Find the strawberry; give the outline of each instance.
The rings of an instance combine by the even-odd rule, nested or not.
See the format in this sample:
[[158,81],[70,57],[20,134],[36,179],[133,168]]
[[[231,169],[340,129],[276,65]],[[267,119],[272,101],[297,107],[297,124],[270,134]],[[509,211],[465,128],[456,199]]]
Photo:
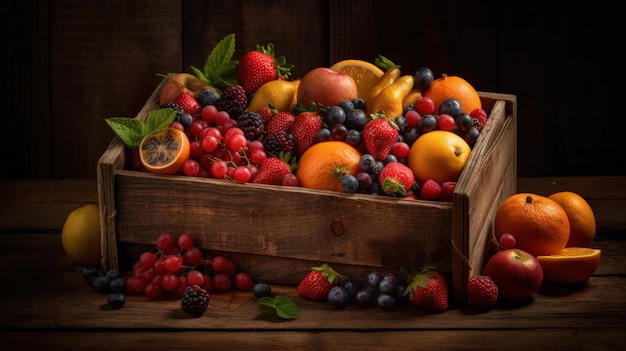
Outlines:
[[299,296],[306,299],[316,301],[326,301],[330,289],[341,284],[346,278],[345,276],[339,273],[327,264],[325,263],[318,267],[312,267],[310,272],[303,278],[297,287],[296,291]]
[[247,95],[254,93],[262,85],[272,80],[283,78],[287,78],[291,73],[290,71],[293,65],[286,64],[285,56],[275,57],[274,47],[272,43],[263,46],[257,44],[256,50],[248,52],[242,57],[237,66],[237,76],[239,84],[243,87]]
[[279,157],[269,157],[264,160],[259,167],[256,175],[253,180],[253,183],[262,184],[281,185],[285,175],[293,172],[294,165],[289,163],[290,155],[284,154]]
[[407,286],[404,294],[408,296],[409,303],[418,308],[428,310],[435,312],[442,312],[448,309],[448,287],[444,276],[440,273],[436,271],[431,267],[426,267],[416,274],[411,274],[408,279],[409,283]]
[[281,132],[289,132],[294,121],[296,116],[292,113],[288,111],[282,111],[274,115],[268,122],[266,130],[267,134],[277,135]]
[[296,153],[301,156],[308,148],[317,142],[317,134],[323,127],[322,119],[318,113],[314,112],[310,112],[302,112],[297,115],[294,120],[290,130],[294,138],[296,147]]
[[260,116],[265,128],[267,128],[267,126],[270,120],[274,117],[277,112],[275,109],[273,109],[271,105],[270,106],[266,106],[259,109],[257,112]]
[[174,103],[181,107],[183,111],[195,118],[198,118],[201,110],[202,110],[202,106],[198,102],[191,93],[183,91],[178,96],[175,100]]
[[490,308],[496,303],[498,295],[498,288],[489,276],[480,275],[476,275],[469,278],[467,286],[468,301],[471,306],[482,309]]
[[386,159],[389,154],[394,143],[397,141],[399,133],[398,127],[393,119],[386,117],[384,113],[380,112],[370,116],[373,118],[366,123],[362,131],[362,137],[368,153],[372,155],[378,162]]
[[434,201],[438,200],[442,194],[442,189],[441,185],[432,179],[427,179],[420,187],[420,198],[425,200]]
[[379,183],[384,193],[391,196],[399,197],[403,197],[410,191],[414,184],[415,180],[413,171],[407,166],[398,162],[390,162],[382,169],[379,175]]

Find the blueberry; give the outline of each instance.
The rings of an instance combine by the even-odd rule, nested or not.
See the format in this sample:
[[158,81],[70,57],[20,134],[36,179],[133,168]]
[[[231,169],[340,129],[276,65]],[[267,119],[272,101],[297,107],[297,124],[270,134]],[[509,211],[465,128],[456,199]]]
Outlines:
[[122,276],[121,272],[119,270],[115,269],[111,269],[105,273],[105,277],[106,276],[111,280],[115,278],[118,278]]
[[368,286],[358,291],[355,297],[355,300],[358,305],[364,307],[369,307],[375,305],[378,294],[378,289]]
[[352,297],[354,297],[358,291],[358,287],[355,282],[351,280],[348,280],[344,282],[343,286],[348,292],[348,294]]
[[108,305],[113,309],[118,309],[122,308],[125,304],[126,300],[125,295],[121,293],[113,293],[108,296]]
[[361,131],[367,122],[368,120],[366,113],[360,109],[354,109],[351,111],[347,112],[346,116],[345,125],[348,129],[353,129]]
[[183,126],[185,128],[189,127],[193,122],[194,120],[192,116],[188,113],[184,112],[180,115],[179,121]]
[[422,67],[417,70],[415,75],[414,78],[415,82],[415,86],[419,88],[423,91],[424,91],[429,88],[434,79],[434,75],[431,69],[430,69],[426,67]]
[[121,293],[125,291],[126,286],[126,282],[124,278],[118,277],[120,278],[115,278],[109,281],[109,291],[116,293]]
[[433,115],[426,115],[421,117],[421,119],[417,127],[419,132],[422,133],[426,133],[436,129],[438,125],[438,121],[437,116]]
[[351,129],[347,131],[345,138],[345,142],[354,147],[358,149],[361,145],[363,141],[361,132],[353,129]]
[[386,294],[380,294],[377,299],[377,305],[384,310],[391,310],[395,309],[396,305],[396,301],[394,297],[390,295]]
[[100,276],[96,278],[93,284],[94,288],[100,293],[105,293],[109,291],[110,278],[105,275],[104,276]]
[[382,276],[376,272],[372,272],[367,275],[367,282],[368,286],[373,287],[378,287],[382,279]]
[[83,277],[88,278],[95,277],[99,276],[99,268],[97,267],[84,267],[82,271],[82,273]]
[[359,188],[359,181],[357,180],[355,176],[348,174],[341,178],[342,188],[346,193],[355,193]]
[[326,114],[326,121],[329,126],[332,126],[336,124],[342,124],[345,122],[346,118],[346,113],[344,109],[339,106],[331,106],[328,110]]
[[319,142],[330,140],[332,136],[331,133],[330,129],[326,128],[323,128],[319,130],[316,137],[316,140]]
[[356,108],[351,100],[342,100],[339,104],[340,107],[347,113],[348,113],[354,110]]
[[269,297],[271,294],[271,288],[268,284],[264,283],[256,283],[253,287],[252,291],[257,298],[265,297]]
[[342,286],[334,286],[329,292],[327,298],[328,303],[333,307],[337,309],[341,309],[345,308],[350,299],[350,295],[347,289]]
[[203,89],[199,94],[197,98],[198,103],[203,107],[209,105],[215,105],[215,104],[220,97],[218,93],[210,89]]
[[396,288],[396,283],[390,278],[386,276],[380,281],[379,285],[379,289],[382,295],[383,294],[393,294]]
[[353,104],[354,108],[359,109],[364,109],[365,107],[365,101],[361,98],[355,98],[351,100]]
[[362,155],[360,159],[359,164],[360,169],[366,172],[369,172],[373,167],[376,162],[375,158],[370,154],[366,154],[368,153]]
[[471,128],[474,126],[474,122],[472,118],[468,114],[462,113],[456,117],[456,121],[457,125],[462,132],[466,132]]
[[440,104],[439,109],[439,114],[448,114],[456,118],[461,112],[462,114],[462,108],[460,103],[457,99],[453,98],[449,98],[447,99],[446,99]]

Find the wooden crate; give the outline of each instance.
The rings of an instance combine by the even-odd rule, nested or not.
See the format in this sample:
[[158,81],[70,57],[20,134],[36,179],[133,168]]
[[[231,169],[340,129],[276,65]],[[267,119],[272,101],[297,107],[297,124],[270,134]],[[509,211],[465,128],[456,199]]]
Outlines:
[[[153,247],[159,233],[169,231],[176,235],[187,232],[192,234],[201,248],[226,254],[258,281],[295,286],[312,266],[327,263],[350,277],[356,277],[374,270],[384,272],[406,267],[432,265],[449,276],[454,299],[461,301],[465,298],[467,277],[480,271],[490,250],[493,217],[498,204],[516,191],[516,97],[508,94],[480,93],[484,108],[490,116],[459,180],[451,203],[408,200],[362,194],[350,194],[301,188],[237,183],[228,181],[182,176],[166,176],[128,170],[129,151],[117,136],[98,161],[97,169],[104,269],[119,268],[124,260],[134,261],[140,245]],[[144,120],[150,110],[158,107],[158,96],[162,83],[155,90],[136,118]]]

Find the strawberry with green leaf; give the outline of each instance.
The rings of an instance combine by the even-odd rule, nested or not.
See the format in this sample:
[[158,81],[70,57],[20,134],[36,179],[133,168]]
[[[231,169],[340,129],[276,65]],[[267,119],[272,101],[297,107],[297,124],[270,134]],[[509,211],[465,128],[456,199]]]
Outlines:
[[266,45],[257,45],[255,50],[248,52],[242,57],[237,66],[237,76],[239,84],[243,87],[247,95],[254,93],[264,84],[270,81],[283,78],[284,80],[290,76],[293,65],[287,64],[284,56],[275,57],[274,44],[270,43]]
[[405,290],[404,296],[408,296],[409,304],[421,309],[437,312],[442,312],[448,310],[448,286],[445,277],[439,272],[432,267],[426,267],[414,274],[408,273],[407,281],[409,282]]
[[369,121],[365,125],[362,132],[363,141],[368,153],[372,155],[377,161],[381,161],[387,158],[393,145],[397,141],[399,134],[399,129],[394,119],[386,116],[384,112],[379,112],[375,114],[372,114]]
[[297,166],[297,165],[288,153],[284,154],[282,153],[277,157],[267,157],[258,168],[257,173],[252,182],[256,184],[282,185],[283,178],[288,174],[292,173]]
[[414,185],[415,179],[413,171],[407,166],[399,162],[390,162],[384,166],[379,175],[379,183],[384,193],[390,196],[399,197],[405,197],[406,194],[410,192]]
[[347,279],[347,277],[339,273],[326,263],[325,263],[318,267],[312,267],[310,272],[302,279],[296,289],[297,294],[302,298],[314,301],[326,301],[327,299],[328,293],[332,287],[337,286]]

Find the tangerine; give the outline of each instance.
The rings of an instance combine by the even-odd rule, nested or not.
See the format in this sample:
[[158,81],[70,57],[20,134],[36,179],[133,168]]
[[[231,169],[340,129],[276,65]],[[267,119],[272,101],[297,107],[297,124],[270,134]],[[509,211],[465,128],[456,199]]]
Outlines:
[[417,181],[421,184],[430,178],[440,184],[449,181],[457,181],[471,153],[471,148],[463,138],[452,132],[440,130],[435,130],[421,135],[413,144],[410,149],[407,161],[409,166],[413,171]]
[[422,95],[431,99],[435,105],[435,112],[437,112],[441,103],[448,98],[455,98],[461,105],[463,112],[469,115],[474,110],[478,108],[482,108],[480,97],[472,85],[463,78],[456,76],[449,76],[444,73],[441,77],[433,81],[428,89]]
[[595,273],[600,263],[601,255],[601,250],[597,249],[576,247],[567,247],[553,255],[539,256],[537,258],[541,265],[544,273],[544,280],[554,283],[564,285],[580,284],[584,282]]
[[509,233],[515,237],[516,247],[527,252],[536,257],[555,254],[564,248],[568,242],[570,229],[567,214],[559,204],[546,197],[530,193],[519,193],[508,196],[499,206],[494,217],[494,232],[497,239],[504,233]]
[[576,193],[568,191],[561,191],[553,194],[547,197],[558,203],[566,211],[570,226],[570,235],[566,247],[589,247],[595,239],[596,229],[596,223],[594,214],[592,209],[586,200]]
[[366,61],[354,59],[346,59],[338,62],[329,67],[334,70],[346,73],[352,77],[356,83],[357,87],[357,97],[365,100],[369,95],[370,90],[378,81],[382,77],[384,73],[382,70],[372,63]]
[[305,151],[299,160],[296,175],[300,185],[307,188],[322,190],[328,190],[342,192],[343,190],[341,179],[348,174],[355,176],[360,170],[359,164],[361,153],[355,148],[343,141],[325,141],[314,144]]
[[141,162],[146,169],[151,172],[161,174],[175,174],[180,172],[184,164],[190,157],[190,142],[185,132],[179,129],[168,127],[160,133],[144,137],[139,146],[139,153]]

